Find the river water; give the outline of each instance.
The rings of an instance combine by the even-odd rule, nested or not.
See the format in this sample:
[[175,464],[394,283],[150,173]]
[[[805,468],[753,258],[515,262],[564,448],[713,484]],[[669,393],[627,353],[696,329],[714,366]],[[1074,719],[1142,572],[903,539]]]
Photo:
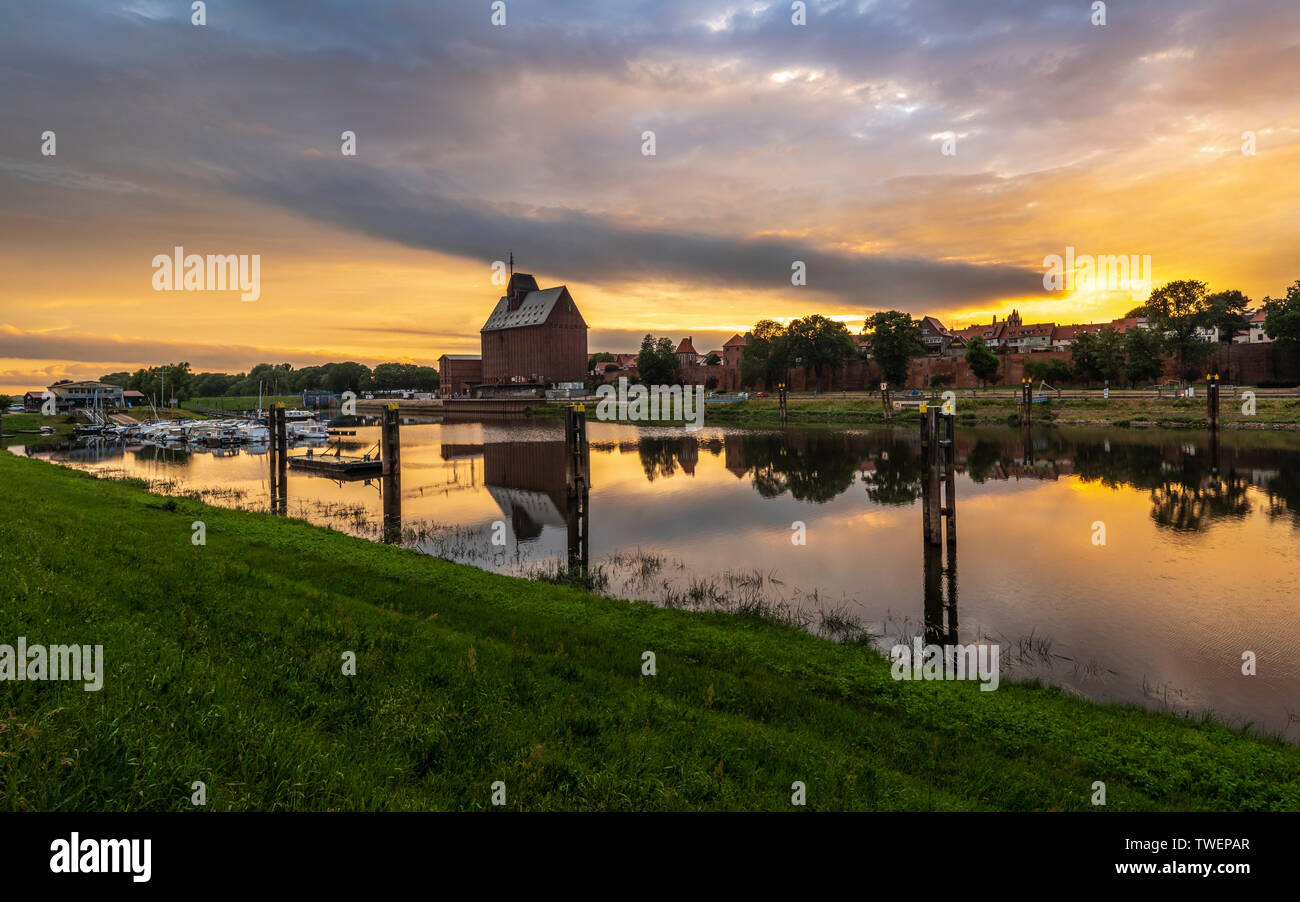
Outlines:
[[[998,642],[1004,679],[1041,678],[1088,697],[1216,716],[1300,738],[1300,434],[1228,431],[1213,444],[1205,433],[1104,429],[1022,431],[1008,428],[958,428],[956,568],[925,551],[921,523],[919,438],[915,429],[765,430],[708,427],[699,433],[593,422],[589,426],[591,487],[586,519],[566,495],[562,425],[529,421],[521,423],[405,424],[401,431],[400,534],[387,537],[431,554],[513,575],[538,576],[584,559],[602,594],[688,607],[740,610],[764,607],[837,639],[860,635],[882,648],[920,636],[931,642]],[[149,480],[156,491],[197,494],[213,504],[269,510],[269,456],[263,449],[194,453],[145,446],[96,444],[58,449],[11,449],[80,468]],[[290,470],[287,514],[363,537],[384,539],[382,481],[339,482]],[[358,455],[378,442],[378,428],[360,425],[343,450]],[[1244,652],[1257,658],[1257,675],[1242,675]]]

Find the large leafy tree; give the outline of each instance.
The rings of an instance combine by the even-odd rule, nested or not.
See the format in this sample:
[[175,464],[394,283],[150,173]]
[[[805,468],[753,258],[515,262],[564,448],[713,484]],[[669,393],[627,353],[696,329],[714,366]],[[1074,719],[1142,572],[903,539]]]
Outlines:
[[1207,308],[1206,323],[1207,328],[1219,328],[1219,341],[1224,344],[1231,344],[1237,335],[1248,330],[1247,312],[1252,300],[1239,290],[1224,290],[1209,295],[1206,299]]
[[371,373],[370,388],[379,391],[411,390],[424,392],[435,391],[439,383],[439,374],[435,368],[403,363],[384,363],[376,366]]
[[1152,329],[1131,328],[1122,336],[1121,347],[1124,359],[1123,374],[1131,384],[1158,381],[1163,371],[1164,340],[1162,334]]
[[1101,378],[1099,372],[1097,362],[1098,341],[1095,332],[1080,332],[1075,337],[1070,347],[1071,359],[1075,378],[1088,383]]
[[818,386],[822,385],[824,376],[842,367],[846,361],[856,353],[856,345],[846,326],[819,314],[814,314],[803,318],[793,320],[786,329],[790,355],[794,360],[813,372]]
[[785,381],[791,355],[786,327],[772,320],[762,320],[757,323],[751,332],[741,360],[740,369],[740,381],[747,386],[755,386],[761,383],[768,388],[773,388],[779,383]]
[[[346,362],[328,363],[321,366],[320,380],[322,384],[318,387],[337,393],[348,391],[360,392],[371,388],[371,368],[357,362],[347,361]],[[292,381],[282,378],[279,381],[280,390],[291,389]]]
[[651,334],[645,334],[637,358],[637,367],[640,379],[646,385],[667,385],[673,383],[677,368],[677,361],[672,340],[666,337],[655,339]]
[[1033,359],[1026,361],[1024,368],[1025,375],[1034,382],[1044,381],[1054,386],[1058,387],[1069,380],[1071,375],[1070,365],[1063,359],[1054,357],[1046,359]]
[[232,386],[238,381],[239,377],[223,373],[204,372],[196,375],[194,385],[194,393],[196,397],[206,398],[223,396],[229,393]]
[[905,312],[892,310],[875,313],[865,321],[865,332],[871,356],[877,361],[885,380],[895,386],[902,386],[906,381],[911,358],[925,355],[920,323]]
[[171,397],[183,401],[193,398],[194,375],[190,371],[190,366],[188,362],[177,363],[139,369],[129,378],[127,389],[140,391],[147,397],[153,397],[161,404],[166,404]]
[[1123,338],[1113,326],[1107,326],[1096,332],[1095,369],[1097,374],[1101,379],[1111,382],[1118,383],[1123,374],[1126,360],[1124,350]]
[[1198,280],[1175,280],[1153,290],[1146,305],[1151,326],[1165,334],[1167,344],[1178,360],[1180,375],[1185,377],[1188,366],[1205,355],[1211,344],[1199,336],[1198,329],[1208,325],[1211,317],[1206,283]]
[[1289,287],[1286,296],[1280,299],[1265,298],[1263,306],[1265,313],[1265,331],[1273,340],[1287,343],[1293,351],[1300,342],[1300,279]]
[[971,371],[986,387],[990,380],[996,376],[1000,366],[1000,362],[998,358],[982,337],[976,336],[968,343],[965,354],[965,360]]

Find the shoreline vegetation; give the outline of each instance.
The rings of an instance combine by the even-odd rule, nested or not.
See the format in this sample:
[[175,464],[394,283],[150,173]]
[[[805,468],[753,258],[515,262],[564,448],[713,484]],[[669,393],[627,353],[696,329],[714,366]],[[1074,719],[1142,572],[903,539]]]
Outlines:
[[[1068,396],[1033,405],[1032,422],[1035,426],[1110,426],[1122,428],[1208,429],[1206,402],[1202,396],[1186,399],[1124,396],[1108,398]],[[790,395],[787,407],[788,425],[885,425],[879,394],[830,393],[819,395]],[[1300,397],[1269,394],[1257,398],[1255,415],[1242,413],[1243,400],[1225,395],[1221,400],[1220,428],[1238,430],[1300,430]],[[1021,425],[1021,413],[1012,389],[995,390],[978,390],[972,398],[970,389],[956,391],[956,411],[959,424]],[[706,404],[704,425],[766,426],[780,424],[779,402],[774,398],[751,398],[747,400]],[[894,411],[893,424],[919,424],[919,411],[907,408]],[[534,416],[559,417],[567,404],[553,403],[532,410]],[[681,425],[680,421],[658,420],[641,425]],[[924,397],[937,399],[941,391],[925,393]]]
[[[0,689],[0,808],[8,810],[191,810],[192,782],[206,783],[209,810],[489,810],[493,782],[503,780],[512,810],[792,810],[792,782],[803,782],[812,810],[1300,810],[1300,747],[1213,720],[1088,701],[1049,686],[1004,681],[996,692],[980,692],[978,683],[895,681],[886,658],[861,644],[833,642],[762,616],[692,612],[608,599],[572,587],[502,576],[289,519],[150,494],[136,480],[114,481],[40,461],[0,453],[0,558],[5,573],[0,640],[104,645],[104,686],[96,693],[69,682],[5,682]],[[1106,807],[1092,806],[1095,780],[1106,783]],[[204,523],[207,544],[192,545],[193,523]],[[646,651],[655,654],[657,675],[642,674]],[[356,656],[356,675],[341,672],[346,652]]]

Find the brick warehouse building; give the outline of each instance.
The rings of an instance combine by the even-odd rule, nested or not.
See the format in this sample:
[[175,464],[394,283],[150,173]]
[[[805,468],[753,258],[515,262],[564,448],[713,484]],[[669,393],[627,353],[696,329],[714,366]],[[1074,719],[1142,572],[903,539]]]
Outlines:
[[501,297],[481,330],[482,381],[484,386],[519,384],[543,386],[559,382],[581,382],[585,378],[587,366],[587,326],[567,288],[560,286],[540,290],[535,277],[524,273],[512,273],[505,296]]
[[445,395],[468,393],[471,386],[482,383],[482,361],[479,355],[444,354],[438,358],[439,384],[439,393]]

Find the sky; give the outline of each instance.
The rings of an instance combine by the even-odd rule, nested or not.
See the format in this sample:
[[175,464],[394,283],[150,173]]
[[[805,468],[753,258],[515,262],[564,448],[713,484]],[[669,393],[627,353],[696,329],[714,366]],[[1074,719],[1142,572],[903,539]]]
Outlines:
[[[208,1],[204,26],[182,0],[7,0],[0,8],[0,392],[186,359],[195,371],[241,371],[260,361],[302,366],[336,360],[433,364],[441,353],[477,353],[478,331],[501,292],[492,265],[509,254],[544,287],[566,283],[589,325],[589,351],[634,351],[647,331],[710,349],[757,321],[824,313],[858,331],[872,311],[896,308],[961,327],[1019,310],[1026,322],[1107,322],[1141,302],[1142,290],[1046,291],[1042,281],[1048,254],[1150,255],[1153,283],[1192,277],[1263,300],[1300,278],[1295,228],[1300,216],[1300,19],[1291,0],[1111,2],[1098,26],[1089,0],[807,2],[806,24],[794,25],[794,4],[650,0],[505,0],[505,25],[493,24],[493,2]],[[156,291],[154,257],[187,253],[259,255],[260,296],[245,302],[235,290]],[[806,284],[791,284],[795,261],[805,264]],[[343,131],[355,133],[355,155],[343,154]]]

